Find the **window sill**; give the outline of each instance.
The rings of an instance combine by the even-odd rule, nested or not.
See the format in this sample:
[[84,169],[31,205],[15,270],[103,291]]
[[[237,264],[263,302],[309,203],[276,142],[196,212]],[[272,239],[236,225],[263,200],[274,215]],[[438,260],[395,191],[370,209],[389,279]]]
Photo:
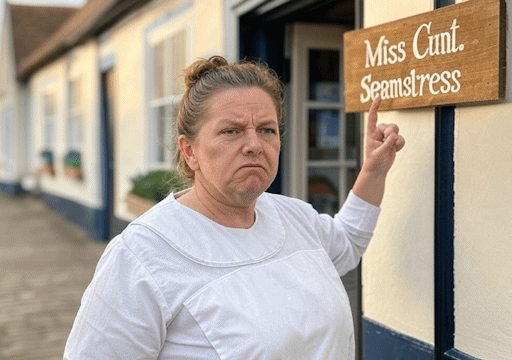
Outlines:
[[64,175],[68,177],[75,180],[82,180],[83,178],[82,168],[78,168],[69,166],[65,166],[64,169]]
[[156,204],[156,202],[151,200],[140,197],[131,193],[130,192],[126,198],[127,209],[128,211],[129,212],[138,216],[139,216],[146,212],[147,211]]
[[55,170],[53,164],[48,164],[49,163],[42,165],[43,166],[39,169],[39,173],[44,175],[55,176]]

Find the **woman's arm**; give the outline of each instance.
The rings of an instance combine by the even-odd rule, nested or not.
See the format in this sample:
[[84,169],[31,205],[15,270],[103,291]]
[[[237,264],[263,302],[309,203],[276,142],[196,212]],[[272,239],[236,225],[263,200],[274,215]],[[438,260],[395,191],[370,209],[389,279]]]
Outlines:
[[120,238],[112,240],[99,262],[96,272],[82,299],[82,303],[65,346],[64,359],[74,360],[103,359],[157,359],[166,337],[166,322],[171,316],[163,295],[152,276],[135,255],[123,243]]
[[399,130],[397,125],[393,124],[379,124],[377,127],[377,111],[380,104],[380,99],[378,96],[373,102],[370,109],[367,126],[365,140],[366,159],[352,189],[353,193],[360,198],[375,206],[380,206],[383,198],[385,185],[386,176],[394,161],[397,152],[401,150],[405,144],[404,138],[398,134]]

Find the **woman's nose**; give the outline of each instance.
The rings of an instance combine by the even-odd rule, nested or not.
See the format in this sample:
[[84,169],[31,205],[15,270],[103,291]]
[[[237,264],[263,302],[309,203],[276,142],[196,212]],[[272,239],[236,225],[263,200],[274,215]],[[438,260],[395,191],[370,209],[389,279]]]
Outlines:
[[262,146],[261,139],[259,139],[257,132],[254,130],[249,130],[248,132],[247,130],[247,135],[245,138],[245,145],[244,143],[243,153],[249,155],[249,154],[254,155],[259,155],[262,151]]

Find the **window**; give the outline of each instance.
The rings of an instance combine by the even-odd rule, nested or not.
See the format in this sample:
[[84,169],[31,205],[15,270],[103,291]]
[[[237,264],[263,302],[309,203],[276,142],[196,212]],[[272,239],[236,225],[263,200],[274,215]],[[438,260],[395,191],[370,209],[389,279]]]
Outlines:
[[13,135],[13,118],[11,108],[4,111],[1,121],[1,126],[0,130],[1,134],[2,149],[1,154],[2,155],[1,164],[0,168],[2,168],[7,171],[13,171],[14,169],[13,159],[14,151],[13,146],[14,146],[12,137]]
[[152,60],[152,72],[150,75],[152,80],[151,99],[149,104],[151,121],[150,128],[151,141],[148,142],[150,147],[150,161],[153,166],[168,166],[172,161],[172,152],[169,148],[171,138],[173,134],[173,126],[181,94],[184,90],[184,86],[183,79],[181,75],[186,63],[186,48],[185,43],[186,35],[184,30],[169,36],[152,44],[151,48]]
[[43,145],[46,150],[53,150],[55,142],[55,129],[56,107],[56,98],[55,93],[48,92],[43,95]]
[[81,81],[79,77],[70,81],[68,85],[69,96],[68,99],[68,112],[67,135],[67,143],[68,151],[80,151],[82,140],[82,96]]

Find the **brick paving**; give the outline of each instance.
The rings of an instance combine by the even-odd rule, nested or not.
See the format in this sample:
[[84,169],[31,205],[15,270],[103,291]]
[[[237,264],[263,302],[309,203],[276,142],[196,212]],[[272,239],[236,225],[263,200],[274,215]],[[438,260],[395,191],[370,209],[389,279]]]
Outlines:
[[92,277],[96,264],[106,245],[88,238],[85,232],[59,215],[48,209],[40,199],[29,195],[13,198],[0,192],[0,360],[62,359],[63,349],[80,303],[81,296]]

